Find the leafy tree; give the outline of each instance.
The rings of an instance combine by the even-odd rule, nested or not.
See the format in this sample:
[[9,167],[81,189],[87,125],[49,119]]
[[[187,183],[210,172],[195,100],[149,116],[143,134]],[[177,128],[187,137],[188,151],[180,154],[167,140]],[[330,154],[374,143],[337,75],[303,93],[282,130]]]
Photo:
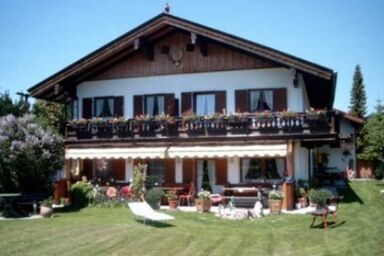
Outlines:
[[63,141],[61,137],[47,128],[43,128],[41,125],[37,124],[33,115],[25,115],[22,117],[16,117],[13,115],[8,115],[0,118],[0,192],[39,192],[47,194],[51,194],[52,190],[52,176],[63,167]]
[[351,91],[350,106],[350,113],[361,118],[362,118],[366,115],[367,111],[366,101],[367,101],[365,89],[365,86],[363,82],[363,77],[361,72],[361,68],[358,64],[355,68],[355,70],[353,78],[353,83]]
[[15,116],[21,116],[29,112],[30,106],[30,104],[26,101],[24,97],[20,96],[19,100],[17,100],[13,102],[10,96],[8,91],[3,92],[5,93],[0,93],[0,116],[4,116],[9,114],[13,114]]
[[384,161],[384,104],[383,106],[379,100],[376,107],[376,112],[368,117],[367,121],[362,129],[364,138],[363,139],[364,143],[364,147],[362,152],[359,156],[363,159],[368,160],[372,160],[376,162],[380,161]]
[[38,123],[45,127],[50,127],[55,131],[63,134],[67,115],[66,114],[66,110],[63,104],[56,103],[43,100],[37,100],[32,108],[32,112],[36,117]]

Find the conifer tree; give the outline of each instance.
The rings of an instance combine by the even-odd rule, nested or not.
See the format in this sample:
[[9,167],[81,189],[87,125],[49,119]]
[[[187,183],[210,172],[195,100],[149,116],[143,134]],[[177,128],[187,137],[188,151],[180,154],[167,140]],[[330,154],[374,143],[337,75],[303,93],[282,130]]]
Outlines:
[[365,86],[363,82],[363,77],[361,72],[361,68],[358,64],[355,68],[355,70],[353,78],[353,83],[351,91],[350,106],[350,113],[361,118],[363,118],[367,113],[367,108],[366,104],[367,99],[366,97]]

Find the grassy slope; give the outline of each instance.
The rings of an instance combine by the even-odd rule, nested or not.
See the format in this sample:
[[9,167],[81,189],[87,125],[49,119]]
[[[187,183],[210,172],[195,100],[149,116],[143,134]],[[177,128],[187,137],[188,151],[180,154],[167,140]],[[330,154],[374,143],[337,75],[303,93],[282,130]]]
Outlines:
[[288,215],[272,216],[260,219],[239,221],[229,221],[217,219],[210,214],[200,214],[171,212],[176,218],[171,227],[145,225],[135,220],[126,208],[107,209],[103,208],[90,208],[77,212],[59,213],[52,219],[20,221],[0,221],[0,251],[2,255],[120,255],[266,255],[384,255],[384,199],[379,196],[379,189],[384,189],[384,185],[374,182],[351,182],[352,189],[346,198],[339,211],[339,224],[327,231],[320,228],[309,228],[312,216],[306,215]]

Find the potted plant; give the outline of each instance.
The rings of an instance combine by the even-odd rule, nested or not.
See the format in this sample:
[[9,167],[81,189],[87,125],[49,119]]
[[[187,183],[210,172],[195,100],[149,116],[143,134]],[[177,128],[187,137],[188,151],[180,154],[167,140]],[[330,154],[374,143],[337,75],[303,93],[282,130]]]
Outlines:
[[195,199],[195,203],[197,211],[200,212],[209,212],[211,207],[210,192],[211,191],[203,190],[197,194],[197,197],[199,198]]
[[270,193],[269,191],[268,204],[270,209],[271,215],[272,213],[276,213],[280,214],[281,213],[282,203],[284,196],[282,192],[281,191],[273,190]]
[[170,210],[171,209],[177,209],[178,203],[178,198],[174,191],[170,190],[168,191],[167,191],[166,195],[168,202]]
[[52,204],[53,206],[53,201],[52,197],[49,197],[44,200],[40,202],[40,215],[45,218],[54,216],[53,215],[53,211]]
[[303,208],[307,207],[307,194],[304,188],[301,187],[297,189],[296,194],[297,199],[298,203],[298,207],[296,208]]
[[330,198],[332,197],[332,193],[329,191],[325,189],[311,189],[308,194],[309,199],[312,206],[316,206],[317,209],[320,209],[325,208]]
[[154,209],[159,209],[160,205],[160,202],[161,198],[164,194],[164,192],[158,188],[153,188],[151,189],[147,190],[144,197],[146,202]]

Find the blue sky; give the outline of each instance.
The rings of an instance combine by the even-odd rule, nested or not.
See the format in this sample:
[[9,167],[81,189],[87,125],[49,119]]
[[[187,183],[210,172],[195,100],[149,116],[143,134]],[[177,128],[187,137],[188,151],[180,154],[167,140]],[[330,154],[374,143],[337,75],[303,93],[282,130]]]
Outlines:
[[[384,1],[378,0],[359,1],[355,0],[324,0],[320,1],[296,0],[256,0],[239,0],[235,1],[217,0],[170,0],[171,14],[245,38],[330,68],[339,73],[334,107],[344,110],[348,109],[353,72],[356,64],[361,64],[368,100],[368,111],[373,112],[378,98],[384,100],[384,83],[383,79],[384,69]],[[9,90],[12,95],[18,91],[25,91],[30,87],[108,42],[162,12],[166,0],[64,0],[0,0],[0,93]]]

